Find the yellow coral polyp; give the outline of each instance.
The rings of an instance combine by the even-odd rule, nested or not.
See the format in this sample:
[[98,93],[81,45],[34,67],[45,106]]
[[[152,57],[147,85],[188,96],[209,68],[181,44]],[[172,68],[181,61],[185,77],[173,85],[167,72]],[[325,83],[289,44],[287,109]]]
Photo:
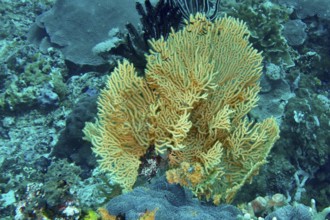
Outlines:
[[85,138],[93,143],[93,150],[98,157],[101,169],[112,174],[114,180],[126,190],[131,190],[137,178],[140,159],[152,145],[155,149],[158,154],[168,153],[170,168],[166,173],[169,183],[178,183],[191,189],[194,194],[200,198],[214,199],[214,203],[231,202],[239,189],[256,174],[261,166],[266,162],[266,158],[273,145],[278,138],[279,130],[274,117],[256,123],[248,120],[246,114],[258,104],[259,80],[262,70],[262,56],[248,41],[250,34],[244,22],[226,16],[211,22],[201,13],[190,17],[185,28],[177,32],[172,31],[167,39],[151,40],[150,44],[152,48],[147,58],[147,65],[144,78],[137,75],[133,65],[126,61],[121,62],[108,79],[107,86],[102,92],[98,101],[98,118],[95,123],[87,123],[84,129]]

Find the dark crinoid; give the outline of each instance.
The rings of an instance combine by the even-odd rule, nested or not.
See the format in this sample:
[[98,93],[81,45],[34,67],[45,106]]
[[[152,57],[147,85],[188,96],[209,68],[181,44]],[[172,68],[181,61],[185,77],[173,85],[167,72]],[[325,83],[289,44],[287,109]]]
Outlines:
[[117,55],[120,55],[130,60],[138,70],[143,70],[146,64],[145,55],[150,50],[148,43],[149,39],[157,39],[161,37],[167,38],[172,29],[176,32],[182,23],[183,18],[189,19],[190,14],[195,14],[198,12],[205,14],[210,20],[214,20],[218,15],[220,0],[210,1],[212,0],[159,0],[155,6],[151,4],[150,0],[145,0],[144,5],[138,2],[136,4],[136,8],[140,16],[142,27],[142,32],[131,24],[127,24],[126,26],[128,33],[125,38],[125,43],[112,52]]
[[145,0],[144,8],[141,3],[136,2],[136,8],[141,17],[141,22],[143,26],[144,38],[146,40],[153,38],[157,39],[162,36],[166,39],[172,28],[176,31],[178,29],[182,16],[178,7],[170,3],[171,0],[161,0],[153,7],[149,0]]
[[142,33],[135,27],[130,23],[126,25],[128,32],[126,36],[126,44],[123,45],[114,52],[115,54],[120,55],[128,59],[135,64],[138,69],[144,69],[146,64],[145,55],[149,50],[148,40],[153,39],[151,38],[157,39],[162,36],[166,39],[170,32],[172,27],[175,31],[177,31],[182,20],[182,16],[181,12],[179,8],[170,3],[170,0],[159,0],[157,4],[154,7],[149,0],[145,0],[144,6],[138,2],[136,4],[136,8],[140,16],[142,27]]
[[220,0],[210,1],[212,0],[170,0],[170,3],[174,6],[179,8],[184,17],[184,18],[188,20],[191,14],[195,14],[199,12],[205,14],[210,20],[214,20],[217,16],[219,9],[220,4]]

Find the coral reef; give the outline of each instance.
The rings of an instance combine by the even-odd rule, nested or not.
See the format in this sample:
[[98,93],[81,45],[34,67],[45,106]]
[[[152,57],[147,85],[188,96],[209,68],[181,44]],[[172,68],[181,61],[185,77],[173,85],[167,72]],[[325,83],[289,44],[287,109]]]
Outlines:
[[[38,105],[46,108],[58,106],[59,102],[64,98],[67,93],[67,88],[63,81],[65,76],[66,76],[67,70],[60,54],[50,49],[46,55],[36,51],[31,47],[27,46],[13,52],[4,62],[7,63],[3,66],[3,70],[7,73],[4,78],[3,83],[3,88],[0,92],[0,111],[9,110],[16,111],[24,106],[24,108],[30,108]],[[10,75],[13,73],[19,73],[16,75]]]
[[287,40],[289,45],[293,46],[297,46],[302,45],[305,41],[307,37],[307,35],[306,30],[307,26],[305,23],[298,19],[294,20],[291,20],[285,23],[284,25],[283,34]]
[[96,113],[96,95],[92,96],[87,96],[80,99],[75,107],[72,111],[67,117],[65,129],[62,131],[58,141],[54,147],[50,156],[54,156],[58,158],[68,159],[83,167],[87,170],[95,167],[95,158],[92,154],[90,147],[87,143],[82,140],[83,135],[82,130],[86,121],[91,121]]
[[274,0],[281,4],[286,5],[295,9],[298,17],[303,19],[307,17],[310,17],[317,16],[320,18],[330,20],[330,8],[328,2],[325,0],[314,0],[313,2],[306,0]]
[[256,49],[263,51],[263,55],[266,61],[281,65],[288,67],[294,66],[295,53],[288,45],[285,38],[282,33],[283,27],[283,23],[289,20],[290,10],[285,7],[275,4],[274,4],[267,0],[250,0],[243,3],[232,3],[232,1],[224,1],[225,7],[223,9],[228,15],[247,21],[247,25],[251,33],[251,41]]
[[[246,184],[237,192],[232,205],[213,207],[209,202],[199,202],[187,188],[196,188],[200,177],[206,177],[203,161],[185,161],[176,163],[172,166],[166,163],[173,151],[157,155],[155,146],[151,145],[139,160],[138,176],[132,192],[124,194],[112,176],[96,167],[96,156],[91,151],[91,144],[82,140],[82,129],[86,120],[92,121],[97,111],[95,98],[106,83],[106,76],[123,56],[135,67],[139,76],[144,75],[146,60],[145,54],[151,46],[143,36],[144,27],[135,24],[136,29],[128,34],[130,39],[125,39],[125,23],[121,28],[103,31],[104,37],[90,45],[88,53],[99,56],[107,64],[100,67],[75,65],[67,60],[58,47],[51,47],[46,38],[41,41],[38,49],[32,47],[29,41],[35,32],[28,33],[39,14],[49,13],[56,0],[23,0],[19,1],[1,0],[0,5],[0,169],[0,219],[77,219],[122,218],[153,218],[173,216],[206,219],[222,214],[222,219],[251,219],[305,217],[319,220],[329,219],[330,187],[329,134],[329,115],[330,83],[329,79],[330,59],[328,0],[220,0],[216,18],[227,14],[245,21],[252,36],[249,40],[266,57],[260,79],[260,89],[258,105],[246,115],[256,123],[273,116],[281,127],[281,139],[277,141],[269,154],[267,162],[253,178],[252,184]],[[165,30],[162,34],[166,43],[169,27],[175,25],[182,29],[183,22],[175,21],[169,25],[170,19],[176,20],[175,10],[156,0],[150,0],[152,6],[145,7],[144,0],[140,0],[147,17],[153,16],[153,21],[148,20],[150,31]],[[102,21],[91,27],[85,22],[85,30],[100,30],[99,25],[117,24],[117,18],[121,20],[121,15],[108,21],[109,14],[99,13],[91,17]],[[203,7],[204,0],[193,0],[203,12],[212,15],[217,0],[209,0],[211,8]],[[75,45],[89,46],[84,38],[73,29]],[[173,174],[184,188],[176,184],[169,184],[164,171],[170,169],[168,175]],[[134,1],[129,1],[129,13],[136,13],[135,21],[139,22]],[[89,1],[88,14],[102,0]],[[296,66],[285,64],[287,52]],[[151,186],[159,175],[163,177],[162,184]],[[42,30],[35,40],[39,40],[48,34]],[[85,58],[78,51],[76,59]],[[117,49],[126,55],[115,54]],[[115,10],[123,5],[115,4]],[[133,50],[128,49],[130,43]]]
[[[251,122],[244,116],[256,105],[259,89],[258,80],[260,76],[262,56],[248,44],[249,33],[244,23],[229,17],[217,20],[214,24],[207,20],[205,16],[198,14],[192,17],[183,30],[172,34],[166,39],[154,40],[150,42],[153,49],[147,59],[146,78],[138,77],[133,66],[125,61],[118,66],[108,79],[107,88],[103,90],[98,102],[99,109],[98,120],[94,123],[87,123],[84,132],[87,138],[94,146],[93,150],[98,155],[101,169],[110,173],[115,181],[126,190],[132,189],[138,175],[141,157],[154,145],[155,153],[164,157],[168,154],[170,169],[167,176],[170,183],[179,183],[188,187],[200,198],[212,199],[216,203],[223,201],[231,202],[236,193],[246,181],[251,180],[265,160],[272,146],[277,139],[279,131],[274,119],[270,118],[258,123]],[[197,178],[185,172],[193,172],[195,167]],[[197,180],[192,184],[191,179]]]

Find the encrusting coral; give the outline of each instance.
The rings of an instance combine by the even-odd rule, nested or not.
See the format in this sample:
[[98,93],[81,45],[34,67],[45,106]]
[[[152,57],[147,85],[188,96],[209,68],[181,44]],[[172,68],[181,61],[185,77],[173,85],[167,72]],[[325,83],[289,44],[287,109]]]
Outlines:
[[152,146],[156,153],[168,158],[170,168],[167,172],[167,178],[170,183],[178,183],[191,189],[194,194],[200,198],[211,199],[217,204],[223,201],[231,202],[237,192],[246,181],[250,181],[264,163],[269,152],[274,143],[278,138],[279,130],[274,118],[269,118],[262,122],[249,121],[246,115],[258,102],[259,80],[262,69],[262,55],[255,50],[248,41],[250,35],[245,23],[230,17],[226,17],[210,22],[202,13],[191,17],[183,30],[171,33],[167,40],[162,39],[150,41],[152,49],[147,57],[147,65],[144,78],[138,77],[132,64],[127,61],[122,61],[109,77],[106,88],[102,91],[98,103],[98,120],[94,123],[87,123],[84,132],[87,140],[92,142],[94,151],[100,158],[100,167],[113,175],[113,180],[119,184],[126,190],[131,190],[137,178],[141,158]]

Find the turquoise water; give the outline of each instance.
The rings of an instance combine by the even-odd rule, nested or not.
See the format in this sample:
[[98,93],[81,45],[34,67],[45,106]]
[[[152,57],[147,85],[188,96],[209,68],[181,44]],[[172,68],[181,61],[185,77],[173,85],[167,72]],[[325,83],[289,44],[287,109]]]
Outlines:
[[[327,215],[330,197],[329,182],[330,104],[329,97],[330,35],[326,1],[318,1],[317,7],[310,6],[308,1],[277,1],[256,0],[246,1],[192,1],[193,5],[177,0],[163,1],[157,5],[142,4],[137,11],[134,1],[71,0],[45,1],[15,1],[1,0],[0,5],[1,22],[0,29],[0,192],[0,219],[82,219],[103,206],[112,215],[125,215],[127,219],[133,219],[155,210],[156,219],[230,219],[249,214],[252,219],[278,217],[284,212],[291,214],[295,211],[308,219],[320,219]],[[185,16],[182,9],[191,13],[204,12],[212,21],[214,17],[232,16],[245,22],[250,32],[249,43],[263,55],[262,71],[258,105],[246,116],[251,121],[258,122],[274,116],[280,128],[280,136],[267,157],[267,162],[253,178],[250,185],[248,181],[236,195],[232,205],[215,208],[203,198],[199,200],[180,187],[166,182],[163,176],[167,168],[166,155],[156,155],[151,145],[145,156],[140,158],[139,174],[132,193],[123,193],[109,173],[102,172],[98,166],[97,157],[93,152],[91,143],[83,139],[85,122],[94,121],[97,114],[97,99],[107,80],[119,60],[127,59],[134,65],[140,78],[146,77],[146,62],[145,54],[149,53],[151,39],[168,38],[172,26],[174,32],[183,29]],[[143,7],[146,14],[140,21]]]

